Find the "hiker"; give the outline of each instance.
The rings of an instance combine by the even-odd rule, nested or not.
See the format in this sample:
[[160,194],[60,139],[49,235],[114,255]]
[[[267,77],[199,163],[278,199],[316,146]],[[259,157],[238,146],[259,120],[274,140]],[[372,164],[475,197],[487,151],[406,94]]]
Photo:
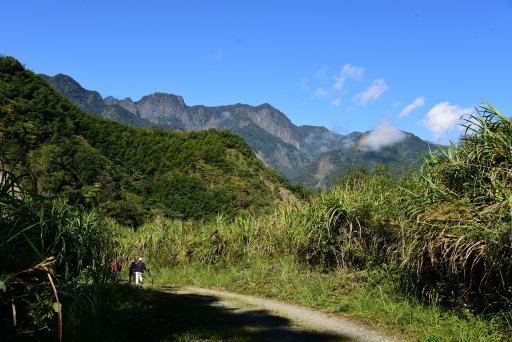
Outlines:
[[130,283],[134,282],[134,271],[136,263],[136,262],[135,258],[132,258],[130,262],[128,271],[129,273],[129,283],[132,284]]
[[142,285],[143,283],[143,274],[146,270],[146,268],[145,263],[144,263],[142,258],[138,258],[134,268],[135,278],[135,284],[138,285]]
[[122,265],[117,259],[113,261],[110,266],[111,269],[111,273],[114,281],[118,281],[120,272],[121,272],[122,266]]

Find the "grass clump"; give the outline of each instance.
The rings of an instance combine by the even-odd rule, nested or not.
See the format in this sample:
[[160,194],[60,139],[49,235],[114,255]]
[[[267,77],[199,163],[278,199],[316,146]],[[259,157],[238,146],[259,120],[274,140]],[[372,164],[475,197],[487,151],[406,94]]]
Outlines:
[[409,191],[404,202],[407,221],[411,222],[405,236],[406,247],[401,266],[408,278],[404,281],[414,292],[430,301],[453,307],[467,305],[481,312],[510,310],[512,301],[512,236],[511,232],[512,164],[512,122],[493,107],[489,105],[478,109],[478,113],[466,119],[467,131],[459,146],[452,145],[436,155],[430,155],[425,164],[425,170],[415,186],[415,191]]
[[388,262],[388,248],[395,245],[398,237],[397,202],[396,197],[392,196],[396,183],[389,175],[366,175],[363,171],[349,176],[327,192],[321,194],[316,198],[299,214],[300,226],[297,237],[299,246],[298,255],[302,261],[312,266],[327,269],[340,268],[363,269]]
[[71,206],[63,199],[47,200],[26,193],[15,175],[1,166],[0,181],[0,234],[3,238],[0,241],[0,330],[6,338],[50,339],[56,336],[73,336],[75,328],[88,319],[93,320],[109,303],[107,291],[111,287],[108,271],[103,265],[112,249],[110,230],[94,212],[86,211],[77,206]]

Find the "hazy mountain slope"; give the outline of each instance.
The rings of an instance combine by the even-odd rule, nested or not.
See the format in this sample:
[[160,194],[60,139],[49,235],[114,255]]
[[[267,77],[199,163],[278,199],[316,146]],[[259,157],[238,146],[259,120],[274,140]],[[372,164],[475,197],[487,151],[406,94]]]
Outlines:
[[[21,174],[31,175],[24,180],[31,188],[46,197],[65,195],[74,202],[96,206],[105,214],[114,217],[127,224],[137,224],[153,213],[162,213],[169,216],[187,218],[208,218],[218,214],[235,215],[242,213],[253,213],[270,208],[272,204],[291,194],[290,185],[273,171],[266,168],[241,138],[227,131],[208,130],[188,133],[131,127],[86,114],[56,92],[41,78],[24,69],[18,61],[9,57],[0,57],[0,159]],[[85,97],[92,108],[96,108],[93,95]]]
[[311,159],[313,159],[328,151],[349,147],[353,145],[354,138],[360,135],[362,133],[354,132],[345,136],[329,131],[326,127],[312,126],[299,126],[298,129],[302,143],[302,149],[307,152]]
[[330,186],[335,181],[347,173],[350,169],[356,170],[362,167],[371,172],[380,166],[385,166],[390,168],[392,172],[396,173],[408,170],[418,169],[421,164],[421,156],[436,148],[436,147],[409,133],[405,133],[405,138],[401,141],[395,144],[377,150],[373,150],[364,145],[364,139],[368,136],[369,132],[363,133],[355,133],[351,135],[352,143],[349,143],[347,138],[345,147],[323,153],[318,158],[295,174],[291,179],[300,183],[309,188],[325,188]]

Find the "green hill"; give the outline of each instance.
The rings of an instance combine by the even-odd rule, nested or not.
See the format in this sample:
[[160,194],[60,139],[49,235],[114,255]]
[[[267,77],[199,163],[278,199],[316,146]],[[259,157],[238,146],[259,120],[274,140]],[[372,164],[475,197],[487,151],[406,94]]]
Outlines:
[[97,206],[104,215],[111,216],[126,224],[137,225],[150,215],[160,213],[170,217],[191,218],[207,218],[218,214],[231,215],[253,213],[267,209],[274,203],[291,194],[291,186],[273,171],[266,168],[242,139],[227,131],[210,130],[186,133],[165,131],[158,128],[136,128],[87,114],[55,91],[40,77],[22,67],[18,61],[10,57],[0,57],[0,159],[13,171],[30,176],[25,178],[25,183],[42,196],[49,197],[64,195],[76,202],[91,206]]

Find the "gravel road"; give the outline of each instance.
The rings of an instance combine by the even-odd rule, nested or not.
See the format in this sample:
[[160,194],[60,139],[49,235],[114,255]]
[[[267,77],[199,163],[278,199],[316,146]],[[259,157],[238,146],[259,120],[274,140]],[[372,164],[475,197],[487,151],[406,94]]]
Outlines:
[[259,334],[257,340],[264,341],[335,341],[384,342],[399,341],[390,336],[374,331],[347,319],[308,308],[279,301],[266,299],[223,291],[201,288],[193,286],[176,287],[168,286],[161,289],[180,295],[215,297],[215,301],[210,304],[230,311],[244,329],[249,329]]

